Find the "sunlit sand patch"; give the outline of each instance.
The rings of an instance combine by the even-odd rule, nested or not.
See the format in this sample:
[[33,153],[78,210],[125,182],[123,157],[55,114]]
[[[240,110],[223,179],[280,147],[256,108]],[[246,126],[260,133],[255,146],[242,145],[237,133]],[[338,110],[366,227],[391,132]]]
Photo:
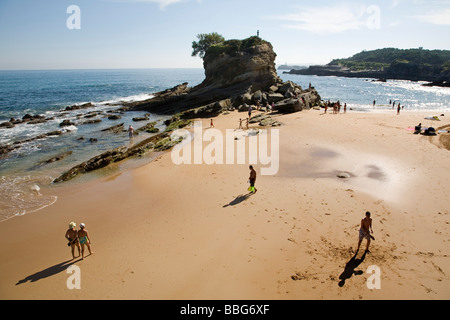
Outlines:
[[343,148],[316,145],[306,150],[286,150],[288,156],[280,158],[280,171],[279,176],[313,179],[335,180],[345,184],[345,188],[350,188],[364,192],[388,201],[396,202],[399,193],[408,178],[400,165],[390,158],[376,154],[366,154],[360,151],[343,149]]

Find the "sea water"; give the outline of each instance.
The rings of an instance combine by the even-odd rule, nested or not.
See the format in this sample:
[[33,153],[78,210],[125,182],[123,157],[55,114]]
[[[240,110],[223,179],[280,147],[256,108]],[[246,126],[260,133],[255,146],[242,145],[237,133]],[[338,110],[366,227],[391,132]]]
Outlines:
[[[120,120],[109,120],[106,116],[122,107],[121,103],[151,99],[152,94],[186,82],[192,87],[204,81],[204,69],[135,69],[131,70],[63,70],[41,71],[0,71],[0,123],[8,121],[12,118],[21,119],[25,114],[42,115],[51,120],[38,124],[19,124],[12,128],[0,128],[0,145],[5,145],[31,138],[50,132],[63,129],[65,133],[59,136],[52,136],[22,144],[16,149],[0,159],[0,222],[15,216],[37,211],[57,201],[56,197],[41,189],[51,185],[53,179],[74,166],[106,151],[123,145],[128,146],[151,135],[141,134],[131,142],[126,132],[115,134],[101,131],[114,125],[123,123],[125,130],[129,125],[138,128],[149,122],[157,122],[157,127],[164,131],[163,122],[166,117],[150,113],[148,122],[136,123],[131,119],[144,116],[147,112],[122,112]],[[450,111],[450,88],[424,87],[421,82],[399,81],[375,82],[371,79],[360,79],[279,74],[284,81],[291,80],[306,88],[311,84],[317,89],[323,100],[340,101],[354,110],[372,112],[374,99],[378,110],[391,108],[389,101],[399,102],[407,110],[428,110],[432,116]],[[102,120],[98,123],[77,125],[62,128],[58,125],[66,119],[75,123],[95,119]],[[93,104],[92,108],[64,111],[67,106],[80,105],[89,102]],[[49,159],[66,152],[72,152],[62,160],[50,163],[42,163]],[[91,118],[84,117],[93,111],[97,114]]]
[[[27,114],[44,116],[48,120],[38,124],[17,124],[12,128],[0,128],[0,145],[8,145],[54,131],[63,130],[64,134],[42,138],[20,144],[18,148],[0,157],[0,222],[18,215],[34,212],[55,202],[56,198],[41,189],[51,186],[53,180],[67,170],[104,152],[122,146],[130,146],[154,134],[141,133],[130,141],[126,130],[130,124],[136,129],[150,122],[156,122],[156,127],[163,131],[165,127],[163,121],[169,117],[145,112],[120,112],[123,103],[150,99],[152,94],[186,82],[192,87],[202,82],[204,78],[204,71],[200,69],[137,69],[135,70],[63,70],[41,71],[0,71],[0,123],[8,121],[12,118],[21,119]],[[124,131],[113,133],[102,130],[124,123]],[[93,107],[66,111],[66,107],[91,103]],[[67,153],[66,157],[59,161],[45,163],[48,159]],[[65,120],[72,121],[74,125],[63,127],[59,124]],[[136,122],[132,118],[148,116],[148,121]],[[109,120],[108,115],[117,114],[122,118],[115,120]],[[81,124],[89,120],[100,121],[92,124]]]
[[[345,102],[349,108],[366,112],[372,112],[377,110],[392,109],[392,104],[395,100],[395,110],[399,102],[405,108],[402,110],[419,111],[430,111],[430,115],[435,115],[450,111],[450,88],[440,87],[432,87],[424,86],[425,82],[417,82],[402,80],[388,80],[385,82],[381,82],[374,79],[348,78],[328,76],[328,77],[281,74],[280,77],[285,81],[290,80],[300,85],[304,88],[308,88],[309,83],[316,88],[323,100],[335,102],[340,101],[342,106]],[[377,101],[373,109],[373,101]]]

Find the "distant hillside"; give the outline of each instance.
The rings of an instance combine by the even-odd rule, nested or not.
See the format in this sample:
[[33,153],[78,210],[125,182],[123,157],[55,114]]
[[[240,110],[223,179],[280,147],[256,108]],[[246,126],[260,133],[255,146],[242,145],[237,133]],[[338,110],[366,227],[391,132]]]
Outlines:
[[386,48],[369,51],[363,51],[347,59],[336,59],[330,62],[329,65],[339,65],[350,68],[351,71],[372,70],[376,70],[381,71],[385,68],[389,67],[393,64],[408,64],[439,68],[450,68],[450,50],[435,50],[413,49],[406,49]]
[[410,49],[385,48],[369,51],[363,51],[347,59],[336,59],[324,66],[312,66],[305,70],[290,70],[290,74],[329,75],[352,77],[400,79],[418,81],[428,81],[437,82],[450,81],[450,50],[442,50]]

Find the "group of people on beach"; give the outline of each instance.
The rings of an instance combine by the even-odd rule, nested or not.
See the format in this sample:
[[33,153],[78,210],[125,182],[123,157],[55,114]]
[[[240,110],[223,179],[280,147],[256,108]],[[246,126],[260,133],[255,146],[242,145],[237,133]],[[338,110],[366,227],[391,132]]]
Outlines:
[[[324,106],[325,112],[324,110],[325,115],[328,111],[328,108],[333,109],[333,114],[339,114],[341,109],[341,104],[339,100],[338,101],[333,103],[329,100],[326,102],[325,102]],[[344,113],[348,112],[347,111],[347,105],[345,102],[343,108]]]
[[73,259],[75,259],[75,248],[79,249],[78,250],[78,258],[81,254],[83,260],[84,258],[85,246],[87,246],[90,255],[94,254],[91,249],[91,243],[90,238],[88,232],[85,228],[85,224],[81,222],[79,226],[80,230],[76,230],[76,222],[69,222],[69,228],[66,232],[65,237],[68,241],[68,246],[71,247],[71,251]]

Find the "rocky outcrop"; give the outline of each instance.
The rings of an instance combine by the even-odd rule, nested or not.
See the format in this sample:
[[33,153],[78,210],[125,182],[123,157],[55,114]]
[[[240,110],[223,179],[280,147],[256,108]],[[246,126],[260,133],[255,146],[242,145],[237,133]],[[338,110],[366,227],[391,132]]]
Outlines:
[[33,168],[41,167],[45,165],[50,164],[55,162],[60,161],[71,155],[72,155],[73,151],[69,151],[62,153],[51,158],[40,162]]
[[168,128],[171,129],[146,139],[129,148],[123,146],[110,150],[92,158],[72,168],[64,173],[53,181],[54,183],[58,183],[70,180],[81,174],[91,172],[105,167],[110,164],[124,160],[128,158],[142,155],[152,150],[159,152],[167,150],[171,148],[183,140],[179,138],[172,140],[170,133],[172,131],[181,128],[189,124],[191,122],[184,120],[179,120],[179,122],[172,122]]
[[43,134],[38,135],[27,139],[16,141],[11,144],[5,145],[0,146],[0,159],[1,159],[6,156],[6,154],[14,150],[19,148],[24,144],[29,142],[54,136],[59,136],[65,133],[61,130],[56,130],[58,131],[53,131]]
[[393,63],[382,71],[370,70],[353,71],[348,68],[342,66],[336,65],[312,66],[306,69],[285,71],[284,74],[310,75],[325,76],[331,76],[353,78],[365,78],[402,80],[419,81],[427,81],[431,82],[442,83],[446,81],[450,81],[450,70],[443,70],[429,66],[427,66],[408,63],[397,62]]
[[[204,58],[205,80],[196,87],[189,88],[187,82],[173,88],[156,94],[154,98],[143,102],[136,102],[126,105],[135,110],[145,110],[153,113],[168,114],[181,114],[185,118],[192,118],[213,117],[218,115],[222,112],[238,109],[245,104],[250,105],[263,106],[274,103],[279,105],[279,112],[296,112],[319,102],[320,97],[315,89],[311,88],[305,91],[299,86],[291,82],[285,83],[278,77],[275,66],[276,55],[271,44],[257,37],[253,37],[243,40],[230,40],[218,45],[212,46],[206,53]],[[287,99],[300,99],[295,104],[285,100]]]
[[81,174],[91,172],[107,166],[108,165],[142,153],[154,147],[162,140],[168,138],[170,139],[168,133],[163,133],[145,140],[129,148],[123,146],[110,150],[88,160],[72,168],[64,173],[53,181],[54,183],[58,183],[70,180]]

